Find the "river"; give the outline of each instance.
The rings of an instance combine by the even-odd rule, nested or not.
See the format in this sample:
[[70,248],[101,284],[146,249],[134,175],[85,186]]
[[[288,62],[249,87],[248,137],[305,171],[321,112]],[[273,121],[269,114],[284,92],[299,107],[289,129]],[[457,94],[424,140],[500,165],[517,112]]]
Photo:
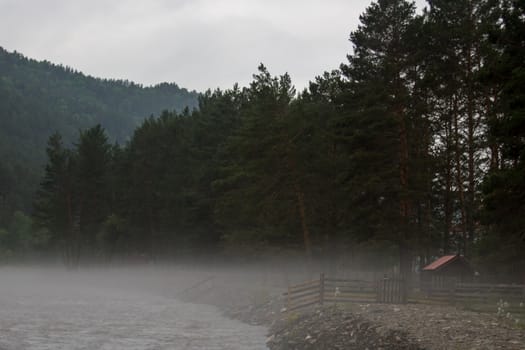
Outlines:
[[124,283],[115,283],[120,278],[118,273],[100,278],[94,273],[74,273],[28,269],[12,269],[0,268],[0,350],[89,349],[194,349],[265,350],[266,328],[251,326],[223,317],[214,306],[184,303],[172,297],[165,290],[151,286],[152,279],[143,278],[138,289],[136,283],[140,278]]

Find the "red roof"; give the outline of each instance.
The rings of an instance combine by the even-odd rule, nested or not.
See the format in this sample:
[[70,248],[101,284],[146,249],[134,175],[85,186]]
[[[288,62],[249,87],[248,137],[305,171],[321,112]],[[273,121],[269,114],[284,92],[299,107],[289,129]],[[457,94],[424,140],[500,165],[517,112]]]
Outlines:
[[423,268],[423,270],[428,271],[433,271],[438,269],[442,267],[450,262],[456,258],[460,256],[458,255],[447,255],[440,258],[428,265]]

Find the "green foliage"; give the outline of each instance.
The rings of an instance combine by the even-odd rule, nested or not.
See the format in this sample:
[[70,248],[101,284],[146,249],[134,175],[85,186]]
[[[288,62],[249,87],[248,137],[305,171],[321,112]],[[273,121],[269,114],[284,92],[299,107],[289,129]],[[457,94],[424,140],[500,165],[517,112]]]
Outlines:
[[[246,101],[240,108],[240,125],[236,132],[228,138],[224,147],[228,155],[222,165],[221,174],[214,184],[216,189],[222,193],[216,210],[218,220],[227,227],[254,227],[276,224],[274,216],[290,211],[276,206],[283,204],[290,198],[287,190],[291,188],[289,173],[288,147],[287,142],[288,136],[284,124],[289,112],[289,105],[294,94],[289,76],[272,77],[262,64],[250,87],[244,91]],[[280,202],[273,196],[282,195]]]
[[127,222],[116,214],[110,214],[105,220],[102,225],[102,228],[96,237],[99,250],[105,258],[107,262],[112,258],[123,241],[127,239],[126,234],[127,226]]
[[[27,221],[19,216],[11,228],[11,214],[25,192],[12,190],[29,177],[17,161],[25,161],[0,137],[0,149],[10,156],[10,162],[0,163],[0,193],[6,205],[0,206],[0,226],[8,228],[0,238],[6,252],[33,245],[60,248],[71,265],[77,264],[80,255],[108,260],[116,256],[145,256],[152,259],[215,251],[253,256],[270,251],[304,251],[307,256],[334,258],[339,254],[378,256],[371,265],[379,270],[397,261],[405,274],[416,257],[421,264],[442,253],[463,253],[494,268],[494,272],[506,270],[523,271],[524,163],[524,89],[523,7],[519,1],[429,1],[429,9],[418,16],[413,3],[401,0],[380,0],[371,4],[360,18],[361,24],[349,37],[355,49],[343,66],[316,78],[307,89],[297,95],[288,74],[273,77],[262,64],[248,87],[209,91],[198,97],[198,109],[160,112],[156,92],[167,98],[177,89],[170,84],[146,89],[129,83],[97,80],[53,66],[53,72],[76,81],[71,91],[64,91],[58,81],[48,86],[58,90],[51,114],[41,116],[46,123],[63,125],[64,142],[58,133],[48,138],[48,161],[34,208],[35,234],[27,234]],[[25,115],[27,101],[17,93],[16,69],[12,67],[0,83],[1,112]],[[35,69],[35,81],[41,80],[39,69],[48,66],[5,53],[1,58],[19,62],[22,67]],[[142,121],[122,147],[108,140],[125,138],[139,119],[153,111],[156,115]],[[83,112],[73,112],[70,93],[77,91],[78,100]],[[72,136],[80,126],[78,140]]]
[[18,211],[13,214],[11,223],[8,228],[9,233],[13,237],[12,248],[13,251],[26,251],[30,249],[33,245],[32,221],[30,217],[26,216],[23,212]]
[[12,216],[7,229],[0,229],[0,261],[8,262],[14,258],[19,259],[26,255],[31,253],[36,249],[41,248],[46,242],[46,237],[40,232],[35,232],[33,229],[33,223],[30,217],[19,211],[17,211]]
[[0,47],[0,225],[5,225],[14,211],[19,210],[30,211],[32,193],[37,189],[39,179],[42,175],[41,167],[45,162],[45,143],[48,136],[55,132],[61,133],[65,145],[70,145],[75,139],[79,129],[86,129],[99,124],[107,130],[112,140],[126,141],[132,133],[134,128],[147,116],[157,114],[166,109],[174,109],[182,111],[185,107],[192,108],[197,106],[198,93],[178,87],[176,84],[165,83],[150,87],[145,87],[128,81],[99,79],[87,76],[68,67],[54,65],[48,62],[40,62],[26,58],[17,52],[11,53]]
[[[484,211],[482,219],[489,229],[480,241],[480,253],[488,253],[490,258],[485,261],[485,266],[490,272],[496,272],[490,267],[491,263],[498,263],[506,268],[504,272],[519,280],[525,267],[525,257],[523,253],[525,246],[525,219],[523,214],[525,210],[525,71],[524,63],[525,55],[525,44],[523,40],[525,33],[525,24],[523,20],[525,13],[525,5],[518,1],[503,2],[502,11],[502,17],[504,25],[499,32],[494,33],[494,39],[501,52],[499,56],[495,57],[492,68],[492,74],[499,76],[495,79],[502,79],[502,92],[498,107],[501,113],[490,121],[489,137],[498,145],[496,160],[484,182]],[[491,254],[491,243],[496,243],[506,254]]]
[[94,247],[96,234],[101,230],[101,224],[109,214],[110,206],[109,176],[111,157],[110,151],[111,147],[105,132],[100,125],[94,127],[80,132],[79,138],[79,142],[76,146],[75,153],[76,162],[74,172],[75,183],[78,205],[79,227],[82,241]]
[[12,256],[12,251],[8,248],[11,243],[11,239],[10,235],[8,231],[4,229],[0,229],[0,262],[8,261],[11,256]]
[[356,31],[351,34],[350,39],[354,45],[354,54],[348,56],[349,62],[341,67],[343,75],[346,79],[341,98],[343,104],[341,128],[349,166],[342,185],[352,209],[348,215],[348,223],[354,237],[360,240],[386,240],[399,245],[401,270],[403,274],[409,274],[413,251],[418,249],[418,237],[428,224],[421,221],[421,212],[428,194],[427,184],[431,182],[431,175],[421,163],[428,156],[430,128],[425,115],[419,111],[417,102],[423,98],[419,87],[421,76],[416,73],[421,63],[417,58],[416,34],[420,29],[420,21],[415,15],[415,5],[404,0],[392,1],[380,1],[371,4],[360,18],[362,23]]
[[64,260],[67,266],[71,267],[76,264],[79,248],[79,240],[77,220],[77,202],[76,204],[77,192],[75,186],[75,177],[76,155],[71,151],[64,148],[60,134],[56,133],[50,136],[47,149],[48,159],[48,163],[45,169],[45,175],[38,192],[36,193],[34,205],[34,218],[36,230],[46,230],[50,236],[50,240],[54,245],[59,246],[63,254]]

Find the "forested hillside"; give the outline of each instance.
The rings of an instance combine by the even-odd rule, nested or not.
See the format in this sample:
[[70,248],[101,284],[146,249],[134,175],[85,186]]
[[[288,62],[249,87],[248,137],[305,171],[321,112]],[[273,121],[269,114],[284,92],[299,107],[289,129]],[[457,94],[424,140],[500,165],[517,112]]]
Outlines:
[[130,137],[134,129],[144,118],[154,114],[158,114],[163,110],[176,110],[181,111],[186,107],[193,109],[197,102],[197,93],[188,91],[173,84],[164,83],[151,87],[144,87],[128,81],[98,79],[85,75],[70,68],[29,59],[18,53],[10,53],[0,47],[0,222],[3,226],[9,221],[12,213],[16,210],[30,211],[33,194],[43,173],[46,140],[53,132],[59,132],[67,145],[75,140],[80,129],[84,129],[100,124],[107,130],[110,142],[123,142]]
[[414,3],[402,0],[379,0],[371,4],[360,17],[361,25],[349,35],[354,50],[339,68],[315,78],[304,91],[296,92],[288,75],[272,76],[262,64],[248,87],[213,91],[201,95],[197,111],[167,112],[143,121],[126,145],[114,146],[108,137],[115,131],[95,126],[80,132],[73,147],[59,134],[50,135],[47,148],[48,160],[44,181],[35,198],[34,224],[47,249],[58,249],[69,266],[76,266],[82,258],[99,259],[143,255],[151,259],[176,257],[185,252],[229,252],[254,256],[260,252],[277,251],[298,252],[309,260],[321,257],[334,259],[365,247],[380,250],[391,267],[394,259],[403,275],[443,254],[463,254],[473,261],[482,274],[508,280],[520,280],[524,269],[525,157],[524,89],[525,85],[525,4],[521,1],[456,0],[432,0],[425,11],[417,15]]

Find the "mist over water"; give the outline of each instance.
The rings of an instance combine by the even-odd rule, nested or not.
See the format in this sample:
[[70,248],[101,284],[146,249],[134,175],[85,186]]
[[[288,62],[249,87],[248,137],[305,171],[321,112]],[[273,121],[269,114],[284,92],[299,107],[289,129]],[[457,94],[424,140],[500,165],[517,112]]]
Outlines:
[[239,349],[254,350],[265,349],[266,328],[248,325],[223,317],[218,309],[209,305],[185,303],[175,298],[177,291],[186,288],[189,280],[180,280],[166,269],[135,269],[89,270],[70,272],[60,269],[0,268],[0,350],[29,349],[35,350],[54,349]]

